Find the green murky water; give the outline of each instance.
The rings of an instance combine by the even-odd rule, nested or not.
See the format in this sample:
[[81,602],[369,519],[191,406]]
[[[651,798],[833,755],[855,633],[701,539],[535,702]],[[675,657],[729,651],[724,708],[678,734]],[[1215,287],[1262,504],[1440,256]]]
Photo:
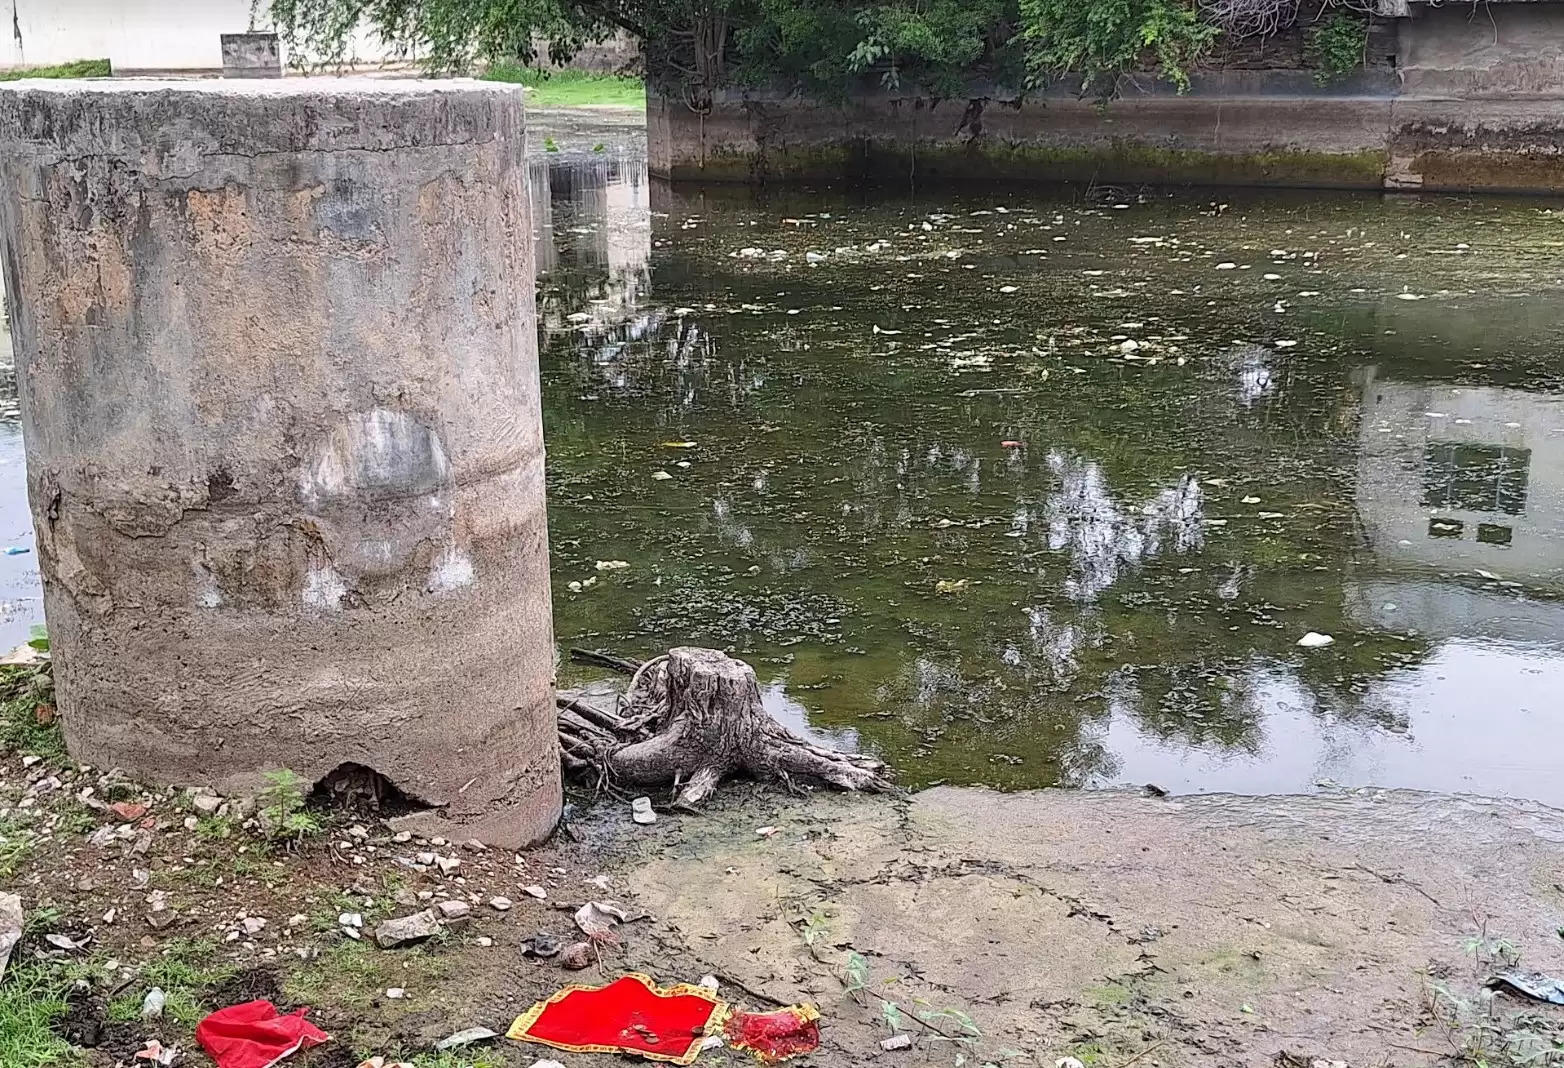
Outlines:
[[[772,711],[838,742],[880,751],[911,785],[943,781],[1017,787],[1155,782],[1174,791],[1289,792],[1337,783],[1467,790],[1564,802],[1554,765],[1564,668],[1564,205],[1537,201],[1191,192],[933,194],[915,199],[672,193],[649,183],[635,158],[567,153],[535,165],[556,628],[559,642],[644,655],[684,642],[725,647],[755,664]],[[1299,646],[1310,631],[1335,639],[1328,647]]]

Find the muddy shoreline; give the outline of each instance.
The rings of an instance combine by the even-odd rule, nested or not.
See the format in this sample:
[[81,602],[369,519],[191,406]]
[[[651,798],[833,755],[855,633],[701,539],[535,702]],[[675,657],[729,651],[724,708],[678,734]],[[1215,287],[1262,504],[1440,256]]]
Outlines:
[[[422,1056],[419,1066],[525,1068],[549,1051],[501,1040],[440,1061],[430,1051],[446,1035],[476,1025],[502,1032],[517,1014],[562,986],[641,972],[667,984],[716,975],[726,998],[753,1009],[809,1001],[823,1013],[823,1048],[799,1063],[1048,1066],[1070,1055],[1089,1065],[1444,1064],[1469,1037],[1435,990],[1475,1004],[1485,975],[1518,952],[1529,969],[1564,971],[1564,943],[1555,932],[1564,901],[1555,873],[1564,863],[1564,813],[1533,803],[1370,789],[1291,797],[1151,797],[1126,791],[1013,793],[947,786],[893,799],[819,793],[802,799],[741,782],[727,785],[702,815],[664,814],[653,827],[635,826],[621,803],[577,802],[552,842],[523,854],[396,835],[374,818],[329,814],[325,833],[294,844],[261,843],[239,805],[198,816],[186,795],[143,791],[56,760],[23,765],[11,756],[0,774],[7,834],[28,826],[27,848],[1,886],[20,894],[35,918],[11,968],[69,964],[91,975],[56,1026],[94,1067],[118,1064],[150,1036],[188,1048],[198,1015],[255,990],[287,1007],[308,1005],[335,1042],[298,1063],[349,1067],[370,1054]],[[574,939],[573,911],[588,900],[614,900],[630,917],[582,973],[524,953],[534,933]],[[382,950],[367,936],[380,921],[446,900],[470,904],[470,919],[422,945]],[[143,1024],[133,1014],[149,983],[180,975],[165,1019]],[[81,806],[85,787],[149,809],[133,823]],[[1497,998],[1502,1018],[1532,1014],[1552,1029],[1558,1012]],[[350,938],[337,921],[341,913],[362,913],[364,938]],[[64,954],[41,939],[61,931],[87,947]],[[616,1056],[563,1055],[569,1065],[622,1064]],[[747,1063],[739,1052],[710,1050],[700,1063]],[[905,1032],[911,1047],[888,1054],[880,1041]],[[459,862],[443,872],[429,855]]]

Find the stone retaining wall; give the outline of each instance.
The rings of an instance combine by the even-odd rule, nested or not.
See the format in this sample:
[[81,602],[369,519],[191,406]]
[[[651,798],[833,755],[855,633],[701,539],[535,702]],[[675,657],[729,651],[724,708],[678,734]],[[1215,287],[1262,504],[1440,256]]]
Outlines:
[[649,92],[647,121],[651,172],[675,180],[766,182],[858,181],[897,184],[949,180],[1148,182],[1456,191],[1564,192],[1564,4],[1493,5],[1476,22],[1467,9],[1413,7],[1414,16],[1394,21],[1395,60],[1333,86],[1319,87],[1308,70],[1235,70],[1199,75],[1186,95],[1151,79],[1125,79],[1116,98],[1106,104],[1062,88],[1017,99],[1014,93],[990,87],[944,101],[879,92],[860,94],[840,106],[774,92],[720,92],[703,115],[678,98]]

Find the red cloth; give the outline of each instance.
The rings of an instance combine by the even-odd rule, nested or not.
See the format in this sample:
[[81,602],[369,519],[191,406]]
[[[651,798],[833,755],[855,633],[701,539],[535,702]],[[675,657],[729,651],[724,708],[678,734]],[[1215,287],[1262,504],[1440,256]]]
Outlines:
[[731,1047],[750,1050],[762,1063],[771,1064],[813,1051],[819,1047],[819,1014],[812,1006],[804,1005],[763,1013],[736,1013],[725,1023],[724,1036]]
[[330,1041],[329,1036],[304,1019],[310,1009],[304,1008],[283,1017],[270,1001],[258,1000],[221,1009],[202,1020],[195,1029],[197,1039],[218,1068],[271,1068],[298,1051]]
[[536,1042],[572,1052],[622,1052],[636,1054],[654,1060],[683,1064],[694,1062],[703,1040],[726,1009],[711,990],[683,984],[660,990],[648,977],[632,973],[599,988],[572,987],[558,992],[517,1019],[507,1035],[512,1039]]

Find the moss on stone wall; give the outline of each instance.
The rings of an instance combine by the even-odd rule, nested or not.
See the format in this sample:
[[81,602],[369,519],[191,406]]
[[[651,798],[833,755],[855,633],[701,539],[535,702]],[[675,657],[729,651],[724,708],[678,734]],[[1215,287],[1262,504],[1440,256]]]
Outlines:
[[1020,183],[1061,181],[1217,185],[1258,185],[1381,189],[1388,155],[1380,150],[1343,154],[1321,152],[1277,151],[1231,155],[1197,150],[1162,148],[1125,141],[1086,148],[985,142],[911,145],[872,142],[774,147],[763,154],[730,150],[709,153],[703,166],[674,166],[668,178],[709,182],[837,183],[905,185],[921,182],[991,181]]

